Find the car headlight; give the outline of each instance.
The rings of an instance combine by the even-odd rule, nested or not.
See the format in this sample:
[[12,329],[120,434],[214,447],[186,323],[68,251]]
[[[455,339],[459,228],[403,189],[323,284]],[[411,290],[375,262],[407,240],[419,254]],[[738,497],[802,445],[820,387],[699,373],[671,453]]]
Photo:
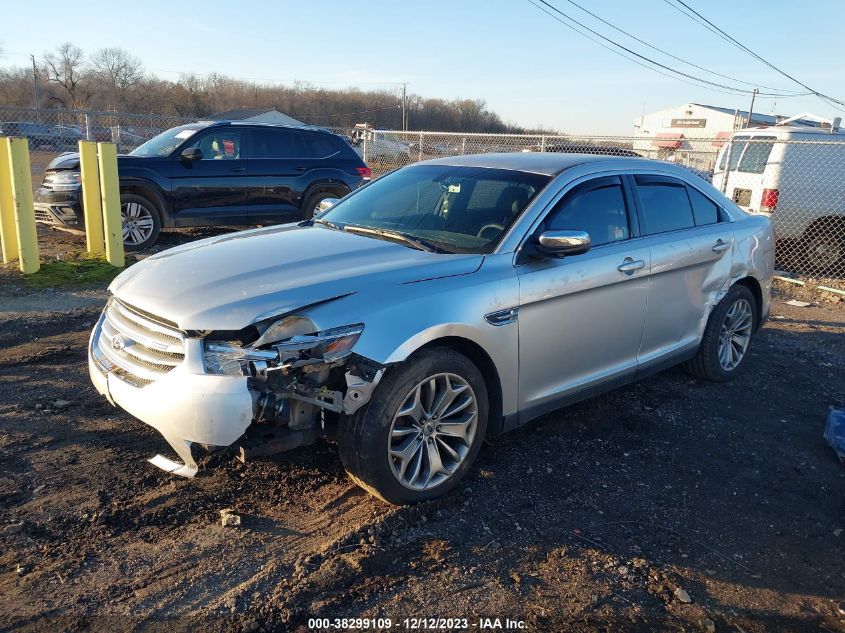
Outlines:
[[[206,341],[204,348],[204,360],[207,373],[222,375],[249,376],[261,371],[289,369],[311,364],[326,363],[333,363],[348,356],[364,329],[364,324],[355,324],[328,329],[310,334],[285,336],[283,327],[278,327],[273,323],[252,346],[243,346],[226,342]],[[274,332],[278,333],[278,339],[274,339]]]
[[72,171],[58,171],[47,174],[45,181],[55,189],[75,189],[81,182],[81,173]]

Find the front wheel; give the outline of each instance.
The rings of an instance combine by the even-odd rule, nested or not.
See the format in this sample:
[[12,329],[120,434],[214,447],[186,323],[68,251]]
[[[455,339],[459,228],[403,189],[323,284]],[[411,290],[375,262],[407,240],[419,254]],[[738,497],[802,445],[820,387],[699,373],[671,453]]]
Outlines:
[[687,369],[696,377],[719,382],[731,380],[739,371],[745,359],[757,325],[756,300],[750,290],[742,285],[734,285],[711,312],[697,355],[687,363]]
[[439,348],[420,351],[398,367],[391,368],[376,389],[370,402],[340,424],[338,440],[341,459],[349,475],[366,490],[386,501],[398,505],[411,504],[439,497],[451,490],[465,475],[478,453],[487,428],[488,400],[485,382],[478,368],[466,357],[449,349]]
[[134,194],[121,194],[121,212],[124,249],[128,251],[135,251],[147,248],[156,242],[160,233],[161,222],[158,210],[154,204],[144,197]]

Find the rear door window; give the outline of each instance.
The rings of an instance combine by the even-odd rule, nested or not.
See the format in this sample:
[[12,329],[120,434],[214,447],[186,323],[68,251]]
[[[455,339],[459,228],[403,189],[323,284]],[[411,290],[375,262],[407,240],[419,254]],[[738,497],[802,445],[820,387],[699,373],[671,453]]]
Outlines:
[[714,224],[720,221],[720,211],[718,205],[693,187],[688,186],[687,191],[689,195],[696,226]]
[[641,210],[644,229],[647,234],[656,234],[695,227],[695,222],[692,208],[685,184],[673,178],[662,176],[636,175],[635,180],[641,204]]
[[301,158],[303,154],[299,135],[290,130],[270,128],[266,129],[255,129],[251,130],[252,138],[252,148],[251,157],[263,159],[284,159]]
[[[758,136],[753,136],[747,145],[738,165],[738,171],[741,172],[758,174],[763,173],[774,145],[772,137]],[[767,143],[765,139],[771,139]]]
[[724,171],[726,166],[728,156],[730,153],[730,170],[732,171],[736,169],[744,150],[748,144],[747,140],[737,140],[732,143],[727,144],[720,160],[719,169]]

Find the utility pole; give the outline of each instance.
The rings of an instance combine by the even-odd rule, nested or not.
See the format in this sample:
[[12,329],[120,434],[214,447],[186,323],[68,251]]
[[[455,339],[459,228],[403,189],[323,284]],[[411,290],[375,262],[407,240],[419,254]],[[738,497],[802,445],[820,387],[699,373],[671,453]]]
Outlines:
[[753,109],[756,96],[758,94],[758,90],[759,89],[755,88],[752,93],[751,102],[749,110],[748,119],[745,127],[747,128],[750,127],[753,113]]
[[37,75],[37,71],[35,59],[34,55],[30,54],[31,59],[32,63],[33,81],[34,103],[34,108],[37,109],[38,107],[38,92]]
[[406,93],[407,81],[402,84],[402,130],[405,131],[407,130],[406,99]]

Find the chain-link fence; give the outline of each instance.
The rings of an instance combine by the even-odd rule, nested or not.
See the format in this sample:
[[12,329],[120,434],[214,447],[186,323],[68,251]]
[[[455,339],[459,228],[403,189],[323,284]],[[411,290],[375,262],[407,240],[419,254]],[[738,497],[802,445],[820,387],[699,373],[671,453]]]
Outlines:
[[806,275],[845,278],[845,154],[845,135],[817,133],[769,133],[750,130],[728,143],[718,157],[712,183],[743,209],[771,217],[777,239],[778,263],[783,269]]
[[718,152],[726,139],[694,139],[678,141],[647,137],[635,137],[528,135],[410,131],[387,131],[362,128],[346,129],[336,128],[332,130],[347,138],[371,168],[375,177],[397,167],[417,161],[456,155],[498,152],[538,152],[583,153],[650,158],[669,161],[686,166],[709,180],[712,175]]
[[752,129],[736,132],[732,138],[693,139],[657,137],[623,137],[477,134],[361,130],[334,130],[350,140],[377,176],[402,165],[432,158],[466,154],[494,152],[563,152],[651,158],[682,165],[713,184],[746,211],[765,215],[773,221],[777,238],[778,268],[800,274],[843,279],[845,273],[845,135],[820,129],[785,128],[778,130],[756,131]]
[[119,152],[126,153],[158,134],[172,127],[194,121],[196,118],[113,112],[60,110],[56,109],[33,109],[0,107],[0,136],[21,136],[29,138],[33,183],[37,185],[44,170],[51,160],[63,152],[76,151],[80,140],[86,140],[117,143]]
[[[713,184],[745,210],[771,216],[777,237],[779,267],[800,274],[845,279],[845,154],[845,135],[827,130],[791,127],[741,130],[728,139],[726,132],[718,138],[697,139],[665,134],[648,137],[526,135],[373,130],[364,126],[331,129],[346,139],[364,159],[376,177],[398,167],[423,160],[467,154],[498,152],[565,152],[653,158],[685,166]],[[34,186],[39,185],[44,168],[58,153],[75,150],[79,139],[116,142],[124,153],[166,129],[196,120],[192,118],[107,112],[0,108],[0,135],[29,136]]]

